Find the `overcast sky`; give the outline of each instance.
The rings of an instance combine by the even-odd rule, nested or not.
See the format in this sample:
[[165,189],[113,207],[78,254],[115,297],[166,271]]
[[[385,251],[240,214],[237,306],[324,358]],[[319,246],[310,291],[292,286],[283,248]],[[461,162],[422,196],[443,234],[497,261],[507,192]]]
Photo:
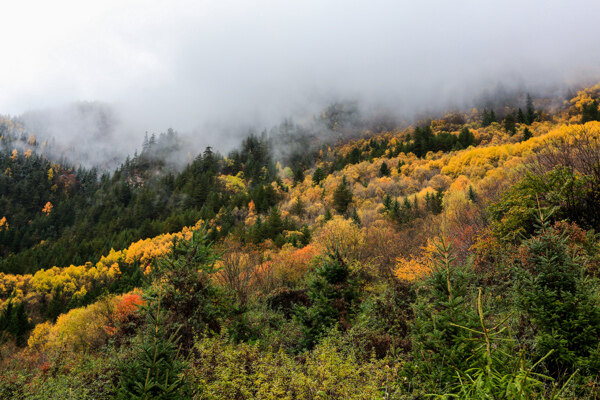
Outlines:
[[596,74],[600,69],[600,0],[539,1],[425,1],[278,0],[216,1],[152,0],[40,1],[19,0],[3,2],[0,20],[0,114],[18,115],[30,109],[52,108],[76,101],[101,101],[115,106],[142,130],[165,130],[168,126],[184,131],[219,122],[263,123],[303,112],[332,99],[349,98],[392,107],[403,113],[467,99],[485,87],[504,82],[532,85],[569,82]]

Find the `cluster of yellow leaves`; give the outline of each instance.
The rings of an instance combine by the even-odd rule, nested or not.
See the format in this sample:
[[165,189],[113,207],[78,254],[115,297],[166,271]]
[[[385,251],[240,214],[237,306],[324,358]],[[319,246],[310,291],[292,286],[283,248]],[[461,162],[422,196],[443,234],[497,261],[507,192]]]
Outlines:
[[16,160],[16,159],[18,155],[18,151],[19,150],[15,149],[12,151],[11,158],[13,161]]
[[423,253],[418,257],[412,257],[408,258],[398,257],[396,266],[395,274],[398,279],[408,281],[412,281],[420,279],[428,274],[431,270],[431,266],[433,262],[433,255],[437,249],[434,244],[435,240],[429,239],[427,245],[423,247]]
[[239,172],[236,176],[230,175],[220,175],[218,178],[228,192],[235,194],[246,191],[246,186],[243,177],[243,173]]
[[180,232],[163,234],[153,238],[143,239],[131,244],[128,249],[123,250],[122,254],[126,263],[131,264],[138,261],[145,272],[149,272],[150,265],[154,259],[160,258],[170,253],[174,239],[184,239],[189,240],[196,229],[200,227],[201,221],[199,221],[193,228],[185,227]]
[[290,244],[286,244],[280,251],[273,254],[267,254],[269,260],[263,263],[260,267],[258,273],[264,277],[268,276],[277,281],[289,284],[293,283],[297,283],[308,270],[311,262],[319,253],[319,248],[311,244],[299,249],[294,247]]
[[0,231],[7,230],[8,230],[9,226],[9,225],[5,216],[0,219]]
[[350,262],[360,260],[364,250],[365,242],[364,233],[352,221],[341,216],[336,216],[325,224],[316,235],[315,244],[319,246],[330,254],[339,254],[345,261]]
[[582,112],[583,108],[594,100],[600,98],[600,82],[592,87],[586,88],[578,92],[576,96],[570,100],[570,102],[577,112]]
[[[127,294],[106,298],[85,307],[77,308],[59,316],[56,323],[46,322],[36,325],[31,334],[28,341],[28,346],[35,351],[53,350],[84,351],[97,348],[104,344],[115,331],[114,326],[119,323],[118,319],[123,317],[123,310],[120,310],[120,305],[133,297],[140,298],[135,292]],[[135,310],[137,304],[142,304],[138,302],[124,311],[131,313]]]
[[43,208],[42,211],[45,215],[49,215],[51,212],[53,208],[53,207],[52,203],[48,201]]

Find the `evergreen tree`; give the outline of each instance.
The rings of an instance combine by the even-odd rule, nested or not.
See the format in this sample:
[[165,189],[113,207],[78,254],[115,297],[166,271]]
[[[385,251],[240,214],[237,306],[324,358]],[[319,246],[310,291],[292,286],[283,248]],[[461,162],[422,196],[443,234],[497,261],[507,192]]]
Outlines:
[[304,168],[301,166],[297,166],[293,171],[293,178],[294,184],[297,184],[303,182],[305,177],[304,172]]
[[600,121],[600,112],[599,107],[598,100],[595,99],[591,102],[583,105],[582,112],[582,117],[581,122],[584,123],[591,121]]
[[458,380],[457,371],[467,370],[470,358],[477,344],[472,341],[472,332],[463,328],[476,329],[478,325],[477,317],[467,298],[470,278],[466,269],[455,265],[451,246],[443,240],[437,244],[431,273],[425,281],[414,306],[415,318],[412,339],[412,352],[418,374],[426,379],[431,389],[442,389],[444,393],[451,393]]
[[148,329],[134,350],[134,358],[126,360],[120,367],[121,373],[116,398],[124,400],[135,399],[143,400],[158,399],[164,400],[191,399],[191,388],[182,376],[186,363],[181,359],[176,334],[168,334],[166,328],[161,307],[161,300],[160,295],[157,299],[147,298],[149,305],[144,307],[148,322]]
[[472,185],[469,185],[468,193],[468,197],[470,201],[474,202],[477,198],[477,196]]
[[312,179],[314,184],[317,185],[321,183],[326,176],[325,177],[325,173],[323,169],[319,167],[318,166],[313,174],[313,175]]
[[598,374],[600,370],[600,352],[598,347],[600,334],[600,308],[595,299],[595,295],[590,290],[594,285],[584,277],[585,261],[569,250],[566,236],[555,231],[544,216],[540,213],[539,228],[536,236],[524,242],[523,247],[527,256],[522,259],[524,264],[518,279],[519,306],[535,328],[535,337],[537,356],[542,357],[553,351],[544,361],[551,376],[559,378],[566,378],[577,369],[581,369],[590,374]]
[[516,133],[516,129],[515,118],[513,114],[514,113],[510,113],[505,116],[504,121],[504,127],[505,131],[509,133],[510,135],[514,135]]
[[529,140],[532,136],[532,134],[530,130],[526,127],[523,132],[523,141]]
[[333,216],[329,208],[327,207],[326,206],[324,213],[324,221],[326,222],[332,219],[333,217]]
[[526,119],[525,115],[522,110],[523,109],[519,108],[517,114],[517,116],[516,121],[521,124],[525,124],[527,120]]
[[467,126],[463,127],[458,136],[458,142],[461,146],[463,148],[467,148],[473,144],[474,144],[475,140],[475,138],[472,132],[466,127]]
[[290,211],[295,215],[299,216],[303,216],[305,212],[305,206],[300,197],[301,196],[297,196],[295,201]]
[[351,214],[351,217],[354,223],[359,226],[361,225],[361,220],[356,209],[357,208],[353,208],[353,210]]
[[399,160],[396,168],[397,168],[398,173],[402,173],[401,172],[402,167],[406,164],[405,163],[403,160]]
[[492,122],[497,122],[496,114],[495,114],[494,110],[488,111],[485,107],[482,114],[482,126],[485,127],[489,126]]
[[386,162],[383,162],[381,165],[379,172],[380,176],[389,176],[391,172]]
[[342,180],[335,190],[333,195],[334,205],[335,210],[340,214],[343,214],[347,211],[348,207],[352,201],[353,195],[345,176],[343,176]]
[[310,281],[307,294],[310,302],[308,307],[299,307],[295,310],[296,316],[301,325],[302,337],[300,344],[300,349],[312,349],[325,334],[337,323],[347,321],[354,311],[356,301],[358,298],[357,285],[350,275],[350,269],[339,255],[329,255],[316,270]]
[[526,113],[525,117],[527,125],[528,125],[532,124],[535,120],[537,115],[536,111],[533,105],[533,101],[531,96],[529,95],[531,94],[527,94],[526,105]]

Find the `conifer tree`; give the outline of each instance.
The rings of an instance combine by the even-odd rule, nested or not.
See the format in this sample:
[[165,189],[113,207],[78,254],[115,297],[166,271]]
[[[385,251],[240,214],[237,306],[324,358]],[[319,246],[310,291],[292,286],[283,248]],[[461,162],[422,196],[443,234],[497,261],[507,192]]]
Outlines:
[[516,129],[515,118],[513,114],[514,113],[510,113],[505,116],[504,121],[504,127],[505,131],[509,133],[510,135],[514,135],[516,133]]
[[474,329],[478,326],[477,317],[467,297],[469,290],[469,278],[466,268],[454,265],[454,258],[451,245],[443,239],[436,243],[436,250],[431,273],[420,290],[420,295],[414,305],[415,319],[412,339],[413,355],[418,373],[427,380],[431,388],[441,388],[447,394],[458,381],[457,371],[466,370],[469,364],[469,359],[476,345],[472,340],[471,332],[460,327]]
[[157,299],[147,298],[148,306],[143,306],[147,317],[147,330],[134,349],[134,357],[125,361],[120,367],[121,375],[116,398],[124,400],[135,399],[143,400],[158,399],[163,400],[192,399],[189,386],[183,377],[183,372],[187,365],[182,359],[178,345],[178,338],[175,333],[168,334],[165,325],[161,308],[161,300],[160,295]]
[[391,172],[386,162],[383,162],[381,165],[379,172],[380,176],[389,176]]
[[343,176],[342,180],[335,190],[333,197],[335,210],[340,214],[343,214],[347,211],[348,207],[352,201],[353,195],[345,176]]
[[531,95],[527,93],[526,106],[526,113],[525,118],[528,125],[532,124],[535,120],[537,115],[536,111],[533,105],[533,101]]
[[594,294],[590,290],[592,283],[584,277],[585,260],[569,250],[566,236],[558,232],[550,226],[547,216],[540,211],[537,235],[523,243],[524,255],[521,273],[518,278],[518,305],[535,328],[535,339],[537,356],[542,357],[552,351],[545,361],[549,374],[556,378],[566,378],[578,368],[590,374],[598,374],[600,370],[600,352],[598,347],[600,334],[600,307],[596,302]]
[[318,166],[313,174],[313,175],[312,179],[314,184],[316,185],[320,184],[325,177],[325,173],[322,168],[319,167]]

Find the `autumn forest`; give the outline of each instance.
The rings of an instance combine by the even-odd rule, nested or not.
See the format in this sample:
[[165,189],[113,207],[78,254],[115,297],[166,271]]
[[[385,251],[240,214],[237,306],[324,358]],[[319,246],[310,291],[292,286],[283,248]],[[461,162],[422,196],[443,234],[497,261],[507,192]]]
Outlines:
[[600,83],[554,99],[519,93],[506,103],[437,115],[402,127],[360,118],[351,104],[334,103],[314,119],[323,136],[288,121],[265,131],[251,132],[227,155],[208,147],[180,167],[168,162],[183,147],[181,136],[173,130],[144,137],[141,149],[114,170],[88,168],[49,156],[48,143],[23,127],[17,117],[0,120],[0,399],[374,399],[596,399],[600,397],[600,139]]

